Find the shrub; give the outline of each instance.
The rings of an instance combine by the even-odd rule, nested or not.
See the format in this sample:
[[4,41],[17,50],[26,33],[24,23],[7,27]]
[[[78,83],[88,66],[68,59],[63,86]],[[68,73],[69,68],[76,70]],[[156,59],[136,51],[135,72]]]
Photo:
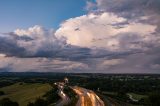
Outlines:
[[47,101],[46,101],[43,99],[40,98],[36,99],[37,100],[33,103],[30,102],[26,105],[29,106],[48,106]]
[[11,101],[9,98],[5,98],[1,100],[0,101],[0,106],[18,106],[20,105],[16,102]]
[[0,96],[4,95],[5,93],[2,91],[0,91]]
[[154,92],[149,95],[149,100],[152,106],[159,106],[160,104],[160,92]]

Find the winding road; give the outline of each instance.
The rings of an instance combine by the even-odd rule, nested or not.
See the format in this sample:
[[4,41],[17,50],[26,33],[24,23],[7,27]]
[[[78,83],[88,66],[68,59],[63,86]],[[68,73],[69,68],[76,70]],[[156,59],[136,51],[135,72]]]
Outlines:
[[75,86],[76,87],[72,87],[72,89],[76,92],[79,97],[79,99],[76,106],[105,106],[104,102],[92,91],[87,89]]

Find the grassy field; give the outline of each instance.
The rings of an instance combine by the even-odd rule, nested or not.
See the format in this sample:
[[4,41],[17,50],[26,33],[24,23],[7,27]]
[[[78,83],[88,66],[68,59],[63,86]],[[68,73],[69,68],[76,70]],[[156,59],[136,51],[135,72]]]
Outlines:
[[1,88],[0,87],[0,91],[4,91],[5,93],[5,95],[4,96],[0,96],[0,100],[1,99],[6,97],[9,98],[14,101],[18,102],[20,106],[26,106],[28,102],[33,102],[36,98],[40,97],[45,94],[45,93],[51,89],[51,86],[48,84],[39,84],[41,83],[30,84],[22,83],[24,84],[17,83],[15,84],[13,84],[13,85]]

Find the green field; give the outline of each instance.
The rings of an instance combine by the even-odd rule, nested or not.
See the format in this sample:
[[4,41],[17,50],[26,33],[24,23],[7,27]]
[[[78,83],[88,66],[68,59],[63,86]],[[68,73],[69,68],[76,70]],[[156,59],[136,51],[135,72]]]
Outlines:
[[5,97],[9,98],[14,101],[18,102],[20,106],[26,106],[28,102],[33,102],[36,98],[40,97],[46,93],[47,91],[51,90],[51,86],[48,84],[39,84],[41,83],[29,84],[23,83],[22,85],[19,83],[15,83],[17,84],[13,84],[13,85],[1,88],[0,87],[0,91],[4,91],[5,93],[5,95],[1,96],[0,95],[0,99],[5,98]]

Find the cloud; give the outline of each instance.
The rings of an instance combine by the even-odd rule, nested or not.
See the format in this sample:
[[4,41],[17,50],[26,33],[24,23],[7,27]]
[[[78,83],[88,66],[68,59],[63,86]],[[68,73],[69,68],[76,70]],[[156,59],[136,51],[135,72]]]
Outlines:
[[[86,50],[87,51],[89,52],[89,50],[84,48],[84,49],[82,48],[66,44],[66,39],[64,38],[59,39],[54,35],[54,31],[55,30],[51,29],[48,30],[41,26],[36,25],[36,26],[28,28],[29,29],[18,29],[13,32],[7,33],[4,34],[7,36],[1,37],[0,38],[0,53],[6,54],[7,56],[26,57],[59,57],[64,56],[64,57],[68,54],[64,54],[61,52],[70,53],[68,52],[73,50],[72,49],[78,54],[79,52],[81,53]],[[81,54],[79,55],[84,55],[82,54]]]
[[16,29],[15,31],[7,33],[0,33],[0,71],[14,71],[19,72],[23,71],[64,72],[78,72],[95,73],[93,72],[104,73],[159,73],[160,65],[160,54],[159,56],[160,48],[160,15],[159,11],[160,3],[158,0],[118,0],[120,1],[112,0],[96,0],[94,3],[92,0],[88,0],[85,9],[89,12],[85,15],[68,19],[63,22],[57,30],[47,29],[42,26],[36,25],[27,29]]
[[97,67],[97,70],[105,71],[104,70],[108,72],[110,69],[116,66],[124,63],[125,61],[125,59],[119,59],[121,58],[117,59],[106,59],[98,63],[96,69]]
[[0,58],[2,58],[6,56],[5,54],[0,54]]
[[118,0],[120,1],[112,0],[113,1],[107,0],[95,0],[97,1],[93,4],[95,4],[99,10],[100,11],[104,11],[113,12],[118,14],[118,13],[125,16],[126,15],[130,16],[131,17],[140,16],[148,14],[153,13],[159,14],[160,6],[159,8],[160,3],[159,0],[139,0],[141,1],[137,0]]
[[[0,53],[6,54],[7,56],[26,57],[44,57],[57,58],[57,57],[61,58],[65,58],[69,59],[79,58],[89,55],[90,49],[70,45],[66,44],[66,39],[62,37],[59,40],[54,34],[54,30],[52,29],[45,29],[44,27],[36,25],[36,26],[28,28],[29,29],[18,29],[13,32],[7,33],[4,34],[7,36],[3,37],[0,37]],[[72,50],[73,55],[70,55],[71,53]]]
[[[94,6],[94,8],[96,8],[95,12],[111,12],[119,16],[126,18],[130,21],[141,21],[155,25],[157,25],[157,32],[160,28],[160,10],[160,1],[158,0],[117,0],[97,0],[94,2],[92,2],[92,6]],[[91,6],[89,11],[92,11],[93,13],[93,8],[92,10]],[[87,4],[90,5],[91,3],[90,4]],[[87,7],[89,6],[85,6]]]
[[79,62],[69,61],[64,61],[57,58],[58,59],[52,59],[37,57],[39,58],[25,58],[9,57],[3,57],[5,58],[1,58],[0,65],[0,70],[3,71],[21,72],[35,72],[33,71],[40,72],[68,72],[68,71],[70,72],[77,69],[78,70],[87,70],[88,68],[89,67],[85,64]]
[[144,23],[136,22],[128,22],[126,18],[120,17],[112,13],[104,12],[103,13],[97,14],[92,13],[87,15],[85,15],[78,17],[69,19],[62,23],[60,28],[56,31],[55,35],[59,38],[61,37],[65,37],[67,41],[68,44],[74,45],[82,47],[94,48],[95,47],[101,48],[101,47],[106,49],[110,51],[121,51],[133,49],[141,49],[141,45],[137,45],[137,44],[133,42],[145,43],[151,42],[148,40],[153,36],[152,33],[154,33],[156,28],[156,26]]
[[158,10],[160,9],[158,0],[153,1],[149,0],[144,0],[140,1],[136,0],[122,0],[118,1],[112,0],[113,1],[107,0],[96,0],[96,2],[87,1],[86,9],[90,12],[85,15],[69,19],[62,23],[60,27],[55,34],[58,38],[65,37],[68,44],[74,45],[82,47],[85,47],[93,49],[98,48],[105,50],[104,54],[111,53],[114,55],[109,54],[108,56],[101,56],[105,58],[96,58],[98,59],[90,58],[86,60],[81,61],[94,69],[92,72],[122,73],[159,73],[158,68],[159,70],[159,63],[154,63],[159,56],[159,52],[160,42],[159,32],[160,26],[159,21],[160,23],[159,16],[160,16]]
[[25,49],[23,47],[19,47],[16,42],[16,40],[15,42],[12,38],[0,37],[0,53],[3,54],[7,55],[8,56],[14,56],[12,55],[16,56],[20,56],[25,55]]
[[[80,45],[77,45],[71,44],[67,42],[69,38],[68,38],[64,36],[60,36],[56,35],[52,29],[48,30],[40,26],[37,26],[36,24],[36,26],[28,28],[29,29],[18,29],[13,32],[9,33],[4,33],[8,36],[4,37],[0,37],[1,42],[0,53],[2,53],[6,55],[7,56],[12,56],[24,58],[44,57],[51,58],[60,58],[64,60],[68,60],[77,61],[84,59],[91,58],[102,58],[112,56],[118,54],[123,54],[130,53],[127,51],[116,53],[116,52],[105,49],[97,48],[84,47]],[[78,39],[81,40],[82,40],[82,38]]]
[[40,51],[45,52],[50,52],[57,51],[57,49],[58,49],[65,45],[65,44],[64,40],[60,39],[62,40],[57,39],[54,35],[54,30],[52,29],[48,30],[43,27],[36,25],[36,26],[26,29],[28,30],[19,29],[15,30],[14,33],[16,35],[21,38],[23,37],[24,39],[24,37],[29,39],[31,40],[27,40],[19,39],[17,40],[17,44],[21,47],[25,48],[27,51],[33,54],[35,54]]
[[92,12],[96,9],[96,4],[91,1],[86,1],[86,5],[85,10]]
[[[0,37],[1,42],[0,51],[0,67],[1,71],[14,71],[18,72],[25,71],[41,71],[45,72],[49,71],[54,72],[84,72],[88,73],[91,72],[114,73],[112,72],[119,73],[117,72],[130,73],[136,72],[138,73],[147,72],[149,73],[158,72],[158,63],[153,63],[156,61],[154,55],[159,56],[157,53],[158,41],[154,41],[158,39],[152,33],[154,32],[155,26],[139,23],[129,23],[124,18],[113,15],[112,21],[111,22],[105,19],[109,13],[104,14],[90,14],[91,16],[87,15],[67,20],[65,24],[64,22],[61,27],[55,33],[52,29],[48,30],[40,26],[36,26],[26,29],[19,29],[13,32],[9,33],[5,33],[5,36]],[[75,43],[68,42],[72,37],[73,39],[75,34],[79,39]],[[72,29],[68,30],[64,33],[62,29],[67,27]],[[117,30],[115,33],[109,30],[105,31],[108,27],[113,30]],[[145,27],[144,31],[138,31],[141,27]],[[137,29],[134,29],[135,24],[140,27]],[[91,26],[91,22],[93,22],[94,26],[90,27]],[[80,35],[87,33],[84,37]],[[78,24],[81,26],[72,27]],[[122,30],[127,27],[126,31]],[[90,36],[92,37],[91,42],[90,42]],[[131,55],[135,55],[133,59]],[[73,26],[67,23],[70,22]],[[72,34],[68,33],[70,30]],[[145,55],[138,55],[142,53]],[[143,58],[146,56],[147,60]],[[136,61],[140,59],[143,61]],[[71,21],[77,22],[76,24]],[[99,17],[105,17],[102,19]],[[97,25],[97,28],[93,27]],[[133,28],[134,30],[128,30]],[[97,18],[90,18],[95,17]],[[62,34],[61,36],[60,31]],[[132,69],[129,68],[132,67]]]
[[[108,63],[107,68],[103,61],[109,61],[112,59],[132,54],[137,53],[137,51],[133,52],[127,51],[123,52],[116,52],[101,48],[90,48],[78,46],[70,44],[67,43],[66,39],[68,38],[55,36],[54,32],[50,30],[46,30],[46,29],[40,26],[35,26],[25,30],[23,29],[19,29],[13,32],[2,34],[6,36],[0,37],[1,42],[0,51],[0,67],[1,71],[23,72],[27,71],[38,71],[49,72],[47,71],[56,72],[88,72],[105,72],[104,70],[109,68],[113,66],[113,64],[109,64]],[[97,67],[102,63],[103,63],[101,70]]]

